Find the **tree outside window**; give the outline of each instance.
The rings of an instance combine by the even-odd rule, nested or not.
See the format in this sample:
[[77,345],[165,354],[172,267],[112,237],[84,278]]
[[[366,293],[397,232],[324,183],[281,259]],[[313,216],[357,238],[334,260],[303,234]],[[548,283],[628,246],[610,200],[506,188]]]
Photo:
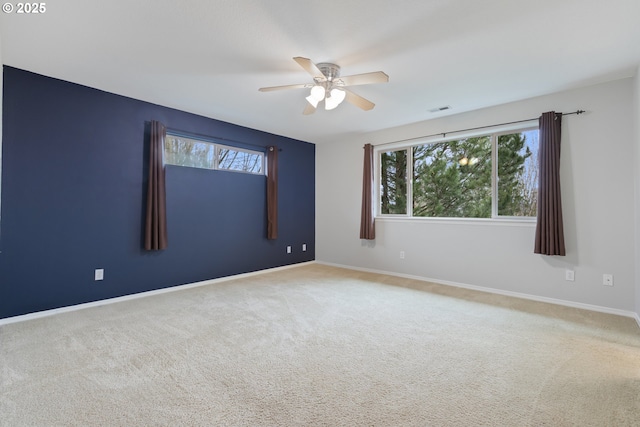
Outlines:
[[[380,153],[380,214],[399,214],[417,217],[448,217],[471,218],[514,217],[529,217],[536,216],[538,167],[537,157],[538,145],[538,129],[504,134],[492,134],[414,146],[404,149]],[[497,158],[497,164],[493,164],[493,158]],[[497,176],[494,182],[491,176]],[[406,179],[411,176],[411,183]]]
[[264,153],[243,149],[221,145],[207,141],[199,140],[175,135],[167,134],[165,138],[164,149],[164,163],[173,165],[211,169],[246,172],[256,174],[264,174]]

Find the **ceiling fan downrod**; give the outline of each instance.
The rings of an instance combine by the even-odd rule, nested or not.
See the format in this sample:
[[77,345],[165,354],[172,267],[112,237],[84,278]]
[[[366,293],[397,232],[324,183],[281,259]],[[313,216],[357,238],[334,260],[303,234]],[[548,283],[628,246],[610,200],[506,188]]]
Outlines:
[[338,65],[331,63],[317,63],[317,67],[322,73],[328,81],[332,81],[340,76],[340,68]]

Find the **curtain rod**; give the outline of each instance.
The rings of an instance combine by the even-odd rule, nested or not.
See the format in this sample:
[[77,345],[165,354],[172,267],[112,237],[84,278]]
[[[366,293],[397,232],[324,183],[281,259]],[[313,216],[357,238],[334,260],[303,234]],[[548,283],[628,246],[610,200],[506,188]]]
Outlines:
[[[189,137],[213,142],[217,141],[221,141],[239,144],[250,147],[259,148],[261,151],[266,152],[269,146],[263,146],[236,140],[227,138],[207,135],[200,134],[192,132],[189,132],[173,128],[167,127],[167,132],[178,136]],[[280,147],[277,151],[283,151]]]
[[[375,145],[376,147],[404,142],[432,137],[442,135],[444,138],[448,134],[464,132],[483,129],[501,126],[521,123],[533,121],[539,118],[533,118],[529,119],[515,121],[483,126],[465,129],[446,132],[441,132],[434,134],[421,136],[405,139],[384,143]],[[569,115],[579,115],[585,113],[585,110],[575,110],[577,111],[566,113],[562,113],[561,112],[562,116]]]

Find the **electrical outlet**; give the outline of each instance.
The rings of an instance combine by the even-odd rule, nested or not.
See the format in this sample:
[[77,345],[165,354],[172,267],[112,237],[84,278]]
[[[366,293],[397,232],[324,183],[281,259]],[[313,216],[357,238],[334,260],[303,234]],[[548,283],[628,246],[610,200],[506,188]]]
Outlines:
[[291,246],[287,246],[287,254],[291,254],[292,251]]
[[100,281],[104,279],[104,269],[95,269],[94,280],[96,281]]
[[603,285],[606,286],[612,286],[614,285],[613,280],[613,275],[611,274],[603,274]]
[[302,244],[302,250],[304,253],[307,249],[307,245],[306,244]]
[[574,281],[575,279],[575,275],[574,270],[570,270],[568,268],[565,272],[565,280],[568,281]]
[[400,259],[404,259],[405,257],[405,251],[400,251]]

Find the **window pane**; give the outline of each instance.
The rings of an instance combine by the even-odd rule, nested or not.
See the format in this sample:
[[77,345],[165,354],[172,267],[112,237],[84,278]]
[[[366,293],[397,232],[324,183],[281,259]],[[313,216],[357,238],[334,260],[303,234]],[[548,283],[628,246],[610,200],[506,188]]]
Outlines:
[[381,214],[407,214],[407,150],[401,150],[381,153]]
[[[168,134],[165,138],[164,151],[164,163],[181,166],[234,171],[240,171],[264,175],[264,154],[260,152],[255,152],[250,150],[238,149],[226,146],[221,146],[215,143],[207,141]],[[218,158],[216,163],[216,147],[218,154]]]
[[206,142],[170,135],[166,135],[165,139],[164,156],[164,163],[175,165],[210,169],[214,168],[214,157],[215,149],[214,145]]
[[539,131],[535,130],[498,136],[498,215],[505,216],[536,216],[537,212],[538,173],[539,169],[538,161]]
[[491,140],[488,135],[470,138],[417,146],[413,147],[413,216],[432,217],[477,217],[487,218],[491,217]]
[[259,153],[251,153],[253,152],[235,150],[227,148],[220,148],[219,153],[219,163],[218,165],[219,169],[233,170],[261,174],[262,172],[263,156]]

